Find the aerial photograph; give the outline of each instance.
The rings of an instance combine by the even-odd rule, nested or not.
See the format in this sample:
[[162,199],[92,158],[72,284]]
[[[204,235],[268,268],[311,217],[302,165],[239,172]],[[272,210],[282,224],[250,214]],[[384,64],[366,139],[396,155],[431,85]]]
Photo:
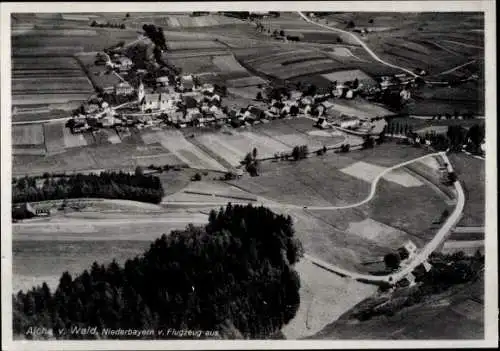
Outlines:
[[483,340],[485,336],[485,68],[485,14],[481,12],[250,12],[124,12],[10,13],[12,184],[12,340]]

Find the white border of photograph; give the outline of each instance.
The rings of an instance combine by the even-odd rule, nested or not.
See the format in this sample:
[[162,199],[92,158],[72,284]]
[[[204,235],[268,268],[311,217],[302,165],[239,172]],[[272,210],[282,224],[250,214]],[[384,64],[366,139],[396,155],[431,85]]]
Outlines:
[[[126,350],[205,349],[324,349],[392,348],[493,347],[498,346],[498,316],[497,247],[497,202],[495,197],[497,192],[496,140],[496,24],[495,1],[487,0],[469,1],[369,1],[293,2],[205,2],[169,3],[165,2],[129,3],[74,3],[70,2],[50,3],[0,3],[1,25],[1,124],[2,142],[1,173],[2,257],[2,350],[103,350],[122,349]],[[23,12],[69,13],[74,12],[117,12],[190,12],[194,10],[201,11],[294,11],[383,12],[437,12],[476,11],[485,13],[485,18],[486,134],[487,153],[486,162],[486,222],[485,249],[486,253],[485,284],[485,340],[378,341],[310,340],[297,341],[293,340],[273,341],[252,340],[220,341],[12,341],[12,264],[11,221],[11,78],[10,13]]]

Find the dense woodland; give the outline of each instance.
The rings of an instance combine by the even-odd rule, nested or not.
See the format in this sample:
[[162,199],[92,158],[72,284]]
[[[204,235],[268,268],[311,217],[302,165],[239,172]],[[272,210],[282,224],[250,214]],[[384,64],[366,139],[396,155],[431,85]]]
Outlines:
[[275,214],[266,208],[228,204],[226,208],[210,212],[208,224],[204,227],[188,226],[185,230],[175,231],[156,240],[144,254],[127,261],[123,267],[114,262],[106,266],[94,263],[91,268],[74,278],[67,271],[61,276],[58,288],[52,294],[45,284],[26,292],[21,291],[13,296],[13,327],[15,335],[24,335],[28,327],[34,325],[53,329],[55,337],[60,339],[82,337],[77,335],[58,335],[58,329],[77,325],[85,327],[110,328],[219,330],[222,337],[228,337],[227,330],[246,338],[273,338],[296,314],[300,301],[300,278],[294,267],[304,252],[302,246],[295,236],[291,217]]
[[22,178],[13,180],[12,187],[12,199],[13,203],[19,203],[72,198],[100,198],[123,199],[154,203],[159,203],[164,195],[164,190],[158,177],[143,174],[141,169],[137,169],[135,174],[131,174],[122,172],[103,172],[99,174],[79,174],[54,177],[49,174],[45,174],[40,183],[40,178],[27,176]]

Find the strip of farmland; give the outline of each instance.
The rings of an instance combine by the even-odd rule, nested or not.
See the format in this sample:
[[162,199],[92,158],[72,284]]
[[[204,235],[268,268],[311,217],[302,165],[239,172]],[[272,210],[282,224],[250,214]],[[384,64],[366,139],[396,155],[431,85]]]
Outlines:
[[198,41],[192,40],[194,41],[169,41],[167,44],[167,50],[189,50],[206,49],[210,49],[225,48],[224,45],[215,41]]

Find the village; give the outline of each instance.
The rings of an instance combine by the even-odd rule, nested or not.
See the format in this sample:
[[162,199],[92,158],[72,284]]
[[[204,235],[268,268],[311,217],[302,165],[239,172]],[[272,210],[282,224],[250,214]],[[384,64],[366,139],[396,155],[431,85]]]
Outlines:
[[[259,85],[260,91],[254,99],[255,103],[244,106],[230,106],[223,101],[227,95],[227,87],[207,82],[202,84],[196,74],[176,75],[170,70],[163,70],[165,75],[156,75],[156,79],[149,79],[146,69],[136,69],[130,59],[123,55],[113,54],[113,58],[105,52],[96,54],[95,65],[104,65],[110,74],[119,76],[118,84],[108,86],[92,96],[74,114],[67,124],[73,134],[100,128],[120,128],[135,127],[139,129],[149,128],[172,127],[178,128],[195,127],[222,126],[243,127],[285,118],[304,117],[316,121],[315,126],[324,129],[335,127],[359,135],[379,135],[387,124],[382,116],[365,117],[335,113],[331,110],[337,99],[350,100],[360,96],[370,101],[375,95],[392,94],[403,104],[411,98],[411,86],[415,84],[415,79],[411,80],[407,75],[384,76],[378,84],[365,85],[356,78],[352,81],[340,82],[333,82],[328,88],[318,89],[313,85],[304,90],[299,84],[295,85],[287,82],[279,86],[270,84]],[[129,82],[122,76],[133,76],[136,83]]]

